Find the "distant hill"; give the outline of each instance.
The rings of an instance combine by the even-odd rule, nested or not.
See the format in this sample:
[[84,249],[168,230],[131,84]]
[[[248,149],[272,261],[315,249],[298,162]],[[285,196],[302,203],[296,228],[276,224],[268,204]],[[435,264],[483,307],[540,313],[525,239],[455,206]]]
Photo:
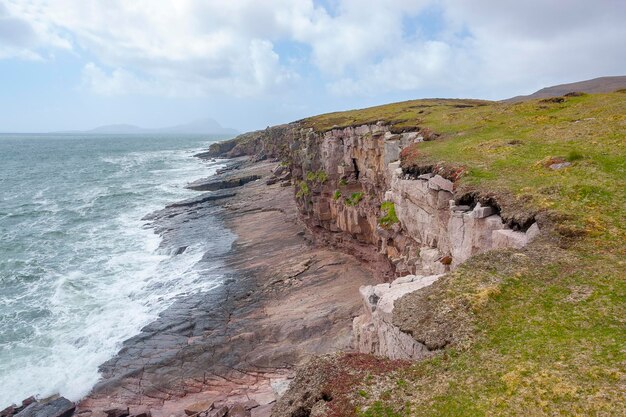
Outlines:
[[543,88],[532,94],[517,96],[502,101],[507,102],[517,102],[530,99],[554,97],[563,95],[572,92],[597,93],[607,93],[615,91],[619,89],[626,88],[626,76],[611,76],[607,77],[601,77],[589,80],[559,85]]
[[109,133],[113,134],[142,133],[148,129],[143,129],[137,126],[126,124],[112,124],[98,127],[90,130],[80,132],[92,133],[109,134]]
[[235,135],[239,133],[237,130],[230,128],[224,128],[216,121],[210,118],[206,118],[187,123],[169,127],[159,128],[142,128],[134,125],[126,124],[114,124],[102,126],[90,130],[82,131],[60,132],[61,133],[81,133],[104,134],[196,134]]

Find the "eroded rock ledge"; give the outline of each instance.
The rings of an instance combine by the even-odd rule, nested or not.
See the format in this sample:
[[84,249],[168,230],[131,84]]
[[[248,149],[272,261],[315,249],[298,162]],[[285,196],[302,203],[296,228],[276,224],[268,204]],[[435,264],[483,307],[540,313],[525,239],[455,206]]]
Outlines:
[[[494,249],[521,248],[538,235],[539,227],[532,217],[522,225],[501,217],[500,204],[488,204],[483,200],[470,198],[457,190],[458,172],[429,166],[414,169],[400,166],[401,151],[412,144],[435,139],[436,135],[424,128],[397,134],[381,123],[317,132],[294,123],[251,133],[229,142],[227,156],[253,155],[253,159],[275,158],[288,165],[300,217],[322,242],[366,259],[371,251],[389,263],[393,273],[389,280],[395,277],[406,277],[391,284],[361,288],[365,313],[355,319],[353,327],[354,346],[361,352],[378,354],[396,358],[417,358],[429,352],[428,348],[416,341],[419,335],[410,336],[393,325],[393,303],[404,295],[432,284],[439,276],[456,268],[471,256]],[[221,156],[215,146],[216,156]]]

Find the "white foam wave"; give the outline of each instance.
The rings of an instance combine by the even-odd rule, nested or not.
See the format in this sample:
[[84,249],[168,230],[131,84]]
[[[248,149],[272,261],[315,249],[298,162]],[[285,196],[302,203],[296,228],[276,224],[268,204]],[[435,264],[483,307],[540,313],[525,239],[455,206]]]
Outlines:
[[[196,266],[204,254],[201,245],[190,245],[184,253],[175,256],[159,251],[160,238],[140,220],[145,214],[163,207],[166,203],[194,195],[183,187],[189,180],[212,174],[221,164],[209,165],[190,156],[191,151],[167,151],[133,152],[122,156],[102,157],[102,161],[120,168],[111,177],[112,184],[93,184],[89,187],[70,190],[62,196],[53,196],[49,189],[34,194],[36,217],[33,212],[24,217],[22,225],[29,221],[33,232],[24,232],[23,239],[31,238],[21,251],[32,251],[31,264],[17,258],[0,259],[0,278],[13,279],[13,288],[20,293],[4,296],[0,293],[0,311],[11,311],[12,317],[19,317],[20,323],[0,321],[0,405],[16,402],[33,394],[44,396],[59,393],[75,401],[86,394],[99,379],[98,366],[116,353],[124,340],[138,333],[141,328],[154,319],[178,297],[199,291],[208,291],[220,283],[221,275],[205,265],[201,277]],[[35,241],[28,233],[37,234],[43,230],[48,234],[48,241]],[[19,275],[1,275],[3,267],[21,271]],[[56,233],[71,233],[71,239],[55,239]],[[116,199],[122,189],[130,192]],[[31,282],[29,276],[43,277]],[[113,217],[107,218],[104,214],[116,212]],[[101,206],[105,204],[112,206],[106,211]],[[28,337],[13,337],[20,332]]]

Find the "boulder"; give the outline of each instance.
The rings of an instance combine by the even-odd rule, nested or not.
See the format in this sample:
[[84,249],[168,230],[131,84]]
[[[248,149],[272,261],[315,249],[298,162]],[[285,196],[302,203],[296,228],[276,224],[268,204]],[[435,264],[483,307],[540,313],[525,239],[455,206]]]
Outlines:
[[227,416],[229,410],[227,406],[224,405],[216,409],[209,411],[207,417],[223,417]]
[[180,246],[182,247],[178,247],[174,252],[174,255],[180,255],[184,253],[188,247],[189,246]]
[[540,234],[540,230],[536,222],[529,227],[529,228],[526,232],[527,242],[529,243],[532,241]]
[[472,212],[472,216],[477,219],[481,219],[492,215],[496,213],[496,210],[492,207],[487,206],[485,207],[483,206],[479,203],[477,203],[473,211]]
[[523,247],[527,244],[528,240],[526,233],[514,231],[509,229],[503,229],[501,230],[496,230],[492,232],[492,244],[494,249],[514,248],[519,249]]
[[277,165],[272,171],[272,172],[274,176],[281,176],[287,169],[287,167],[283,165]]
[[411,275],[399,278],[391,284],[381,284],[374,286],[362,286],[359,290],[362,296],[365,314],[357,317],[353,320],[353,345],[360,352],[384,356],[394,359],[416,359],[424,356],[427,352],[426,347],[414,339],[411,335],[404,333],[392,323],[392,316],[395,301],[405,295],[430,285],[438,279],[441,275],[421,276]]
[[22,401],[22,407],[26,407],[29,406],[29,405],[37,402],[36,398],[34,396],[30,396]]
[[71,417],[75,410],[75,404],[64,397],[60,397],[48,402],[36,402],[32,403],[14,416],[22,417]]
[[436,175],[429,179],[428,180],[429,188],[437,190],[441,189],[450,192],[452,192],[454,186],[452,182],[446,179],[439,175]]
[[246,409],[242,404],[237,403],[231,407],[227,415],[227,417],[249,417],[252,415],[251,414],[250,410]]
[[14,404],[11,405],[0,411],[0,417],[7,417],[11,416],[15,413],[17,406]]
[[103,411],[106,413],[107,417],[127,417],[130,415],[129,408],[124,409],[122,408],[112,408],[114,409],[110,409]]
[[191,416],[202,412],[205,411],[213,409],[214,403],[213,401],[200,401],[202,402],[197,402],[189,405],[185,407],[184,411],[186,415]]

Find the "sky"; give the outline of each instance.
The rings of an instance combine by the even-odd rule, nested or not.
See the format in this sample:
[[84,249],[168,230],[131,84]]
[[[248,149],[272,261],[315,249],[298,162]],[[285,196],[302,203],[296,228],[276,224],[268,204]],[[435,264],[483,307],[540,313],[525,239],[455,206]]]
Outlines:
[[451,97],[499,99],[533,92],[541,87],[611,75],[626,75],[626,0],[611,0],[245,0],[0,0],[0,132],[37,132],[91,128],[107,124],[128,123],[150,128],[174,125],[212,116],[224,126],[246,131],[295,120],[315,114],[425,97]]

